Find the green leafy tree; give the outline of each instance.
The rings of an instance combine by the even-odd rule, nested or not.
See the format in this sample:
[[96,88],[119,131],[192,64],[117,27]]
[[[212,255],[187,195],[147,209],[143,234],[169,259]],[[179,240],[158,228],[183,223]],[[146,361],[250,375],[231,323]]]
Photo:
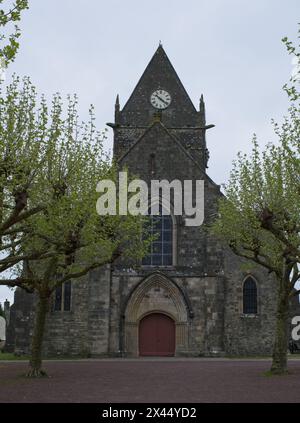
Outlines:
[[[4,92],[1,84],[0,90],[0,196],[0,274],[14,266],[18,263],[27,260],[40,258],[43,254],[37,251],[24,251],[22,244],[27,235],[23,223],[31,216],[45,209],[45,201],[38,193],[36,186],[37,175],[42,171],[44,161],[51,161],[52,152],[49,140],[57,136],[54,132],[50,133],[47,128],[48,116],[48,108],[43,96],[37,106],[36,92],[28,78],[24,78],[21,89],[19,79],[15,76]],[[52,112],[52,119],[57,119],[57,113]]]
[[[86,124],[80,124],[77,112],[77,98],[69,98],[67,112],[63,111],[63,105],[59,94],[55,95],[49,110],[43,97],[38,107],[35,91],[27,78],[22,89],[18,89],[18,81],[14,82],[8,92],[6,100],[10,106],[5,108],[12,121],[8,117],[6,126],[10,127],[3,138],[2,147],[7,159],[2,162],[7,164],[8,172],[2,179],[2,212],[4,216],[3,222],[12,221],[16,207],[15,193],[26,188],[26,205],[7,231],[2,232],[2,249],[6,255],[2,260],[3,271],[9,269],[15,273],[8,278],[1,278],[0,284],[24,289],[35,293],[37,298],[34,329],[32,340],[29,376],[40,376],[46,374],[42,369],[42,344],[46,318],[52,294],[59,286],[68,281],[74,281],[94,269],[114,261],[121,256],[126,256],[137,262],[145,253],[149,243],[144,233],[147,229],[140,216],[98,215],[96,209],[96,203],[99,196],[95,188],[100,180],[109,179],[113,181],[117,180],[117,169],[105,154],[102,147],[103,135],[95,130],[93,109],[90,110],[90,121]],[[22,118],[25,109],[28,113]],[[13,155],[6,153],[13,151]]]
[[[13,3],[10,1],[5,1],[5,9],[0,9],[0,25],[2,28],[0,35],[0,40],[2,44],[0,51],[0,57],[1,65],[5,67],[11,62],[14,61],[16,55],[19,47],[19,43],[18,40],[21,34],[20,28],[15,24],[20,21],[22,11],[28,8],[28,0],[17,0]],[[3,0],[0,0],[0,5],[3,5]],[[13,28],[9,27],[13,24]],[[4,33],[6,29],[7,34]]]
[[[262,153],[254,136],[252,153],[248,155],[239,154],[234,164],[226,190],[226,196],[220,200],[219,209],[219,216],[213,226],[213,232],[222,238],[236,254],[264,267],[274,275],[274,287],[277,291],[277,303],[276,326],[271,372],[275,374],[283,374],[287,372],[287,354],[289,306],[291,297],[300,293],[294,286],[300,277],[299,267],[300,259],[300,217],[299,213],[300,195],[300,113],[298,85],[300,76],[298,70],[291,79],[291,84],[284,87],[290,99],[288,114],[284,119],[282,125],[274,124],[274,129],[279,141],[276,145],[269,144]],[[296,55],[299,62],[299,55],[291,42],[284,38],[289,53]]]

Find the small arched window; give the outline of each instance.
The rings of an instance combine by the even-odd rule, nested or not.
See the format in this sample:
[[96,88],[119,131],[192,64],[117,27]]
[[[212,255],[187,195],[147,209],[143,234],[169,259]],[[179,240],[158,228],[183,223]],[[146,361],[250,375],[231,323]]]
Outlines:
[[150,249],[150,254],[143,258],[142,263],[143,265],[160,266],[171,266],[173,263],[173,224],[171,215],[162,215],[162,207],[160,204],[159,211],[159,215],[150,215],[150,234],[157,237],[152,243]]
[[243,286],[243,313],[246,314],[257,314],[257,286],[256,282],[253,277],[250,276],[245,279]]

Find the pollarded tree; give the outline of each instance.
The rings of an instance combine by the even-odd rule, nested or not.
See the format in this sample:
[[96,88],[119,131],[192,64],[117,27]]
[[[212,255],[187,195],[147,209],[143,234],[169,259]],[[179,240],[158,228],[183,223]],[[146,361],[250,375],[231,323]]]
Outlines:
[[[264,151],[260,151],[256,138],[254,136],[252,153],[248,155],[239,154],[234,164],[226,190],[226,196],[220,200],[219,209],[219,215],[213,226],[213,232],[222,238],[237,255],[248,259],[264,267],[273,274],[275,283],[274,287],[277,291],[277,304],[276,325],[271,372],[275,374],[283,374],[287,372],[288,319],[290,298],[295,295],[299,295],[299,291],[294,286],[300,278],[299,266],[300,260],[300,216],[299,212],[300,198],[300,120],[299,92],[296,86],[300,76],[298,68],[298,74],[293,76],[291,87],[285,86],[291,102],[287,117],[285,117],[282,125],[273,124],[279,141],[276,145],[267,145]],[[295,54],[299,61],[299,55],[288,40],[284,39],[290,53]]]
[[[27,198],[27,209],[31,210],[42,204],[40,212],[33,213],[25,219],[15,224],[16,231],[5,236],[7,257],[23,257],[24,269],[19,260],[16,265],[10,268],[16,273],[9,278],[0,280],[0,284],[19,287],[35,293],[37,298],[34,331],[32,340],[29,376],[39,376],[44,374],[42,367],[42,344],[46,318],[51,297],[56,288],[68,281],[74,281],[90,271],[107,263],[111,263],[117,258],[124,255],[137,259],[142,258],[149,243],[142,234],[145,229],[142,218],[138,216],[98,215],[95,205],[99,196],[96,190],[97,185],[102,179],[116,180],[117,170],[104,153],[102,147],[103,136],[95,130],[93,110],[90,111],[90,120],[88,124],[78,124],[77,99],[69,99],[67,112],[64,117],[61,98],[57,94],[53,100],[50,112],[43,102],[45,148],[32,179],[31,189]],[[37,140],[33,138],[31,142],[39,142],[40,136]],[[28,161],[28,173],[32,169]]]
[[[45,199],[37,200],[36,180],[44,162],[51,159],[52,151],[49,147],[49,138],[54,138],[58,136],[53,130],[51,134],[47,129],[48,117],[48,110],[44,97],[37,105],[36,92],[28,78],[23,79],[22,87],[18,78],[14,77],[12,81],[7,87],[5,93],[1,83],[0,102],[0,274],[23,260],[39,258],[39,251],[24,251],[20,237],[22,233],[22,240],[26,237],[23,225],[29,217],[42,211],[45,207]],[[58,118],[57,113],[53,109],[51,118],[54,122]]]

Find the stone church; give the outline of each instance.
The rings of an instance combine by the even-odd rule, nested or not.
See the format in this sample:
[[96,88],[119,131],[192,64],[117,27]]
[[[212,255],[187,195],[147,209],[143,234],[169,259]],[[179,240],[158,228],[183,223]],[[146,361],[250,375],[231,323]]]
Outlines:
[[[253,266],[253,272],[246,271],[243,261],[225,248],[205,230],[205,226],[186,226],[186,216],[171,215],[152,216],[152,224],[159,236],[153,243],[149,254],[138,267],[133,268],[124,260],[92,272],[84,278],[65,285],[56,292],[48,318],[44,346],[46,355],[109,356],[133,357],[144,356],[189,356],[248,355],[269,354],[272,349],[275,320],[275,280],[262,268]],[[221,195],[220,187],[207,174],[209,155],[206,142],[206,130],[215,126],[206,124],[205,105],[201,95],[199,110],[194,106],[163,48],[160,44],[125,105],[121,107],[118,96],[115,105],[115,121],[108,124],[114,131],[114,156],[121,168],[125,167],[148,183],[153,179],[180,180],[204,180],[205,215],[204,222],[209,222],[217,212],[217,202]],[[34,311],[34,297],[18,289],[15,293],[15,302],[11,308],[10,323],[7,336],[7,349],[25,353],[29,347]],[[220,139],[220,148],[225,148]]]

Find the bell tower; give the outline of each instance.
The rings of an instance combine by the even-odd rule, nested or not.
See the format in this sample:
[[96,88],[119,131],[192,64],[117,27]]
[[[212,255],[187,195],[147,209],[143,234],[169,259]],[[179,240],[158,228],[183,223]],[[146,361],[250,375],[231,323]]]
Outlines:
[[206,146],[205,131],[215,125],[206,125],[205,110],[203,95],[201,95],[199,110],[196,109],[179,78],[162,45],[160,43],[157,49],[125,105],[121,109],[119,96],[117,96],[115,106],[115,122],[107,124],[114,129],[114,157],[118,160],[138,141],[154,122],[159,120],[166,128],[181,144],[205,171],[208,160],[208,151]]

